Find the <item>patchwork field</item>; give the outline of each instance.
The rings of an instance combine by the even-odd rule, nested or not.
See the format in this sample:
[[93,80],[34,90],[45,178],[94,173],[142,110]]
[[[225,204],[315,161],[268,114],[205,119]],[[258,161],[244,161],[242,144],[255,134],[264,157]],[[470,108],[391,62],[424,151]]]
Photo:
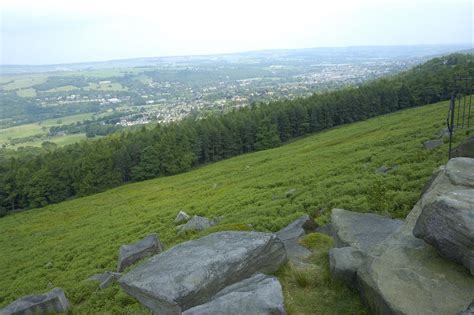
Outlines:
[[[444,102],[423,107],[406,110],[341,127],[307,137],[278,148],[241,156],[196,169],[184,174],[125,185],[106,192],[0,218],[0,308],[24,295],[47,291],[54,287],[62,287],[73,304],[72,313],[149,314],[144,308],[123,292],[117,284],[101,291],[97,290],[97,284],[83,281],[92,274],[115,269],[119,246],[139,239],[151,233],[158,233],[167,247],[216,230],[239,229],[250,223],[257,231],[276,231],[304,213],[311,214],[320,225],[328,222],[331,208],[337,207],[363,212],[376,212],[403,219],[417,200],[420,192],[433,169],[447,161],[447,143],[431,151],[424,150],[423,141],[434,139],[444,125],[448,104]],[[329,277],[327,259],[330,242],[321,235],[311,235],[305,243],[315,251],[312,261],[318,268],[303,275],[286,267],[277,273],[283,284],[288,313],[293,314],[363,314],[367,312],[360,303],[357,295]],[[201,234],[177,235],[173,221],[179,210],[210,217],[225,216],[220,224]],[[383,165],[390,169],[386,174],[379,174],[376,170]],[[465,132],[456,134],[455,142],[459,143],[465,136]]]

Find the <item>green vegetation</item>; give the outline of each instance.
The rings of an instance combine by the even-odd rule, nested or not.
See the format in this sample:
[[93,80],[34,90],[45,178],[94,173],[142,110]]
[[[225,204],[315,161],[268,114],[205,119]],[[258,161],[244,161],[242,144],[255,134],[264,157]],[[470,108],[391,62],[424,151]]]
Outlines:
[[[448,99],[457,83],[456,78],[468,74],[474,75],[474,56],[457,54],[434,59],[409,71],[387,79],[380,79],[363,85],[305,98],[255,105],[221,115],[211,115],[204,119],[187,118],[179,122],[156,126],[156,128],[116,134],[93,141],[85,142],[52,151],[47,150],[34,158],[20,156],[15,159],[0,159],[0,209],[6,211],[43,206],[73,197],[93,194],[125,183],[181,173],[195,167],[246,153],[275,147],[290,140],[333,127],[407,108]],[[117,125],[96,123],[82,128],[78,126],[67,126],[67,130],[84,133],[89,137],[106,135],[116,131]],[[391,197],[388,193],[389,188],[375,184],[367,190],[374,195],[374,208],[385,208]],[[406,200],[400,200],[399,210],[404,212],[403,206]]]
[[[179,210],[214,218],[224,216],[220,224],[212,229],[245,229],[249,223],[258,231],[276,231],[304,213],[312,215],[321,224],[329,221],[330,208],[337,207],[358,211],[374,211],[400,218],[405,216],[415,203],[422,188],[432,171],[447,160],[447,143],[432,151],[422,149],[422,142],[433,138],[444,125],[448,102],[441,103],[401,111],[325,131],[274,149],[244,155],[195,169],[187,173],[125,185],[105,192],[7,216],[0,220],[0,307],[24,295],[46,291],[55,286],[64,288],[73,305],[73,313],[149,314],[146,310],[121,290],[117,283],[103,291],[96,290],[98,284],[82,281],[92,274],[115,269],[119,246],[139,239],[150,233],[158,233],[167,246],[205,234],[177,235],[173,221]],[[327,250],[330,244],[323,235],[310,235],[301,242],[316,251],[312,261],[316,266],[315,270],[302,274],[286,267],[278,273],[284,289],[288,311],[292,314],[364,314],[356,295],[337,282],[330,280],[327,269]],[[371,189],[378,182],[382,182],[386,208],[378,208],[379,203],[372,204],[373,194],[379,193]],[[380,165],[397,166],[385,175],[375,173]],[[461,142],[465,134],[457,133],[454,144]]]

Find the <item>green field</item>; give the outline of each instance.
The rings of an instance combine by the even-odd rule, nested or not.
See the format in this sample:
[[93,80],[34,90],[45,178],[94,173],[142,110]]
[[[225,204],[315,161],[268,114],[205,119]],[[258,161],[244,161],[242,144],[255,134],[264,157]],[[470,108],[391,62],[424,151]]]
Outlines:
[[[321,224],[328,222],[331,208],[338,207],[361,212],[371,211],[402,218],[411,210],[432,170],[447,161],[447,143],[432,151],[423,150],[422,142],[433,138],[444,125],[447,102],[407,110],[336,128],[298,140],[278,148],[241,156],[199,168],[183,174],[126,185],[98,194],[7,216],[0,220],[0,307],[24,295],[47,291],[54,287],[62,287],[73,304],[73,314],[115,313],[148,313],[145,309],[121,291],[117,283],[103,291],[96,290],[98,284],[82,281],[92,274],[115,269],[119,246],[135,241],[150,233],[158,233],[166,245],[170,246],[201,234],[177,235],[173,221],[179,210],[210,217],[224,216],[224,220],[212,230],[239,228],[244,224],[251,224],[259,231],[276,231],[304,213],[310,214]],[[305,274],[299,274],[286,267],[278,273],[284,289],[289,314],[353,314],[364,313],[357,296],[329,277],[327,262],[328,241],[316,236],[309,242],[315,247],[314,270]],[[385,176],[375,172],[382,165],[393,167]],[[457,144],[466,135],[459,133],[455,139]]]
[[[45,120],[37,123],[32,123],[8,128],[0,129],[0,146],[3,144],[7,144],[13,139],[23,138],[38,135],[42,135],[46,136],[50,127],[55,126],[66,125],[91,119],[94,117],[103,117],[106,113],[97,115],[92,113],[87,113],[81,114],[67,116],[54,119]],[[85,134],[72,134],[70,135],[50,137],[46,139],[42,139],[35,141],[28,141],[15,146],[17,147],[22,146],[41,146],[41,142],[48,141],[54,142],[60,145],[70,144],[81,140],[86,139]]]

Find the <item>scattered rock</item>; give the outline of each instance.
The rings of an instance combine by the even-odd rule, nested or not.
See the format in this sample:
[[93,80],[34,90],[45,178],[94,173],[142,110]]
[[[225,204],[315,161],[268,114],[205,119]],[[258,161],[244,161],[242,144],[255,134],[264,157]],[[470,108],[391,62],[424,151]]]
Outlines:
[[421,213],[416,222],[413,232],[414,236],[422,239],[436,248],[442,256],[446,258],[462,264],[474,275],[474,189],[469,187],[474,187],[474,159],[466,158],[454,158],[449,161],[444,171],[438,174],[437,180],[433,181],[429,191],[423,196],[421,204]]
[[352,288],[356,288],[357,284],[357,271],[362,264],[364,258],[362,253],[358,250],[351,247],[344,247],[340,248],[332,248],[329,252],[329,259],[330,269],[331,273],[334,278],[339,279],[343,281]]
[[190,217],[187,213],[183,211],[179,211],[179,212],[176,217],[174,221],[176,223],[180,223],[188,221],[190,218]]
[[351,246],[365,254],[380,243],[403,224],[403,221],[384,217],[380,215],[369,213],[360,213],[348,211],[341,209],[333,209],[331,214],[332,224],[332,228],[334,232],[334,236],[336,241],[336,247],[344,247]]
[[295,189],[291,189],[287,191],[286,191],[284,195],[287,198],[291,197],[296,194],[297,190]]
[[127,267],[144,258],[152,255],[157,254],[163,250],[163,246],[159,239],[158,235],[152,234],[137,242],[132,244],[124,245],[120,247],[118,262],[118,266],[117,271],[121,272]]
[[310,232],[314,232],[317,226],[313,220],[309,215],[304,215],[291,223],[287,226],[276,233],[276,234],[283,242],[285,246],[289,260],[300,259],[304,259],[308,258],[312,254],[310,250],[303,246],[298,243],[298,239],[306,234]]
[[47,262],[44,266],[44,268],[49,269],[53,268],[53,263],[51,261]]
[[467,138],[457,147],[452,150],[452,157],[465,157],[474,158],[474,135],[471,135],[471,136]]
[[204,315],[215,314],[238,315],[242,314],[269,315],[281,315],[286,314],[284,307],[282,288],[277,278],[264,275],[259,272],[252,277],[226,287],[215,295],[210,302],[191,308],[184,312],[183,315]]
[[0,315],[35,314],[47,314],[61,312],[67,312],[70,307],[70,304],[63,290],[59,288],[55,288],[49,292],[45,294],[33,295],[26,296],[19,299],[15,301],[3,309],[0,309]]
[[449,138],[450,135],[449,128],[445,127],[447,128],[444,128],[440,129],[437,135],[437,137],[441,139],[445,138]]
[[138,266],[120,279],[119,281],[123,289],[157,314],[178,314],[195,306],[209,302],[213,296],[226,287],[249,277],[258,272],[272,273],[287,261],[285,248],[282,242],[275,234],[266,233],[229,231],[214,233],[198,239],[182,243],[152,258]]
[[105,271],[107,272],[92,275],[92,276],[87,279],[87,280],[100,282],[99,287],[100,289],[104,289],[110,286],[113,282],[114,281],[120,279],[121,275],[121,274],[117,272]]
[[429,140],[424,142],[423,144],[425,149],[430,150],[432,150],[442,145],[443,143],[443,141],[438,139],[434,140]]
[[192,216],[194,217],[185,224],[176,227],[178,232],[179,233],[183,233],[189,231],[201,231],[210,227],[214,225],[214,221],[211,220],[205,217],[197,216]]
[[377,173],[381,174],[385,174],[391,169],[389,168],[384,165],[383,165],[377,169],[376,172]]

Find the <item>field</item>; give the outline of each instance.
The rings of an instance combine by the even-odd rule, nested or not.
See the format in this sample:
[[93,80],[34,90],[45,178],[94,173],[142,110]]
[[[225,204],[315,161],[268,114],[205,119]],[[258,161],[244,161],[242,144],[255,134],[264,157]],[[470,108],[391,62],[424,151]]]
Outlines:
[[34,123],[26,124],[8,128],[0,129],[0,146],[4,144],[9,144],[11,140],[30,137],[37,135],[42,137],[38,139],[32,139],[31,141],[23,142],[14,146],[8,146],[12,148],[23,146],[40,146],[45,141],[53,142],[61,146],[77,142],[86,138],[85,134],[72,134],[61,136],[46,137],[50,127],[70,124],[92,119],[94,117],[102,117],[106,115],[106,113],[97,114],[89,113],[81,114],[67,116],[54,119],[50,119]]
[[[183,174],[126,185],[102,193],[12,215],[0,219],[0,306],[4,306],[21,296],[49,290],[54,287],[62,287],[73,304],[73,314],[113,313],[117,314],[134,313],[149,314],[145,309],[121,291],[117,283],[103,291],[96,290],[98,284],[82,281],[95,273],[115,269],[119,246],[139,239],[150,233],[158,233],[166,245],[170,246],[202,234],[177,235],[173,221],[179,210],[210,217],[224,216],[224,220],[212,230],[239,229],[245,224],[252,224],[257,231],[276,231],[304,213],[311,214],[320,225],[328,222],[331,208],[338,207],[361,212],[377,212],[394,217],[403,218],[417,201],[420,191],[434,169],[447,161],[447,143],[431,151],[423,149],[422,142],[433,138],[444,125],[448,103],[444,102],[423,107],[411,109],[336,128],[295,141],[279,148],[241,156],[199,168]],[[299,274],[287,267],[277,273],[282,282],[289,314],[362,314],[366,312],[360,304],[357,295],[329,277],[327,262],[328,241],[314,234],[308,242],[316,252],[312,259],[317,268],[306,274]],[[376,169],[383,165],[392,168],[387,174],[377,174]],[[466,134],[458,133],[454,142],[459,143]]]

